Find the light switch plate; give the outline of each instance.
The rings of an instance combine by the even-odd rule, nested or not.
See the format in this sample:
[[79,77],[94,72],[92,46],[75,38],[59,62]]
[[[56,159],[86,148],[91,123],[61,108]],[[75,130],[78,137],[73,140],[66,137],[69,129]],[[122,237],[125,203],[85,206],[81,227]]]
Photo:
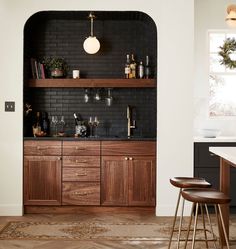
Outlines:
[[5,101],[5,112],[15,112],[15,102],[13,101]]

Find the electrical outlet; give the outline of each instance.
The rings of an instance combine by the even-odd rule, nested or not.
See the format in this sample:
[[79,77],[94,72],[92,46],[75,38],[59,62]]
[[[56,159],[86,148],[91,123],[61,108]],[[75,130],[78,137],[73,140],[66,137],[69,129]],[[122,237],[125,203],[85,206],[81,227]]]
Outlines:
[[5,101],[5,112],[15,112],[15,102],[13,101]]

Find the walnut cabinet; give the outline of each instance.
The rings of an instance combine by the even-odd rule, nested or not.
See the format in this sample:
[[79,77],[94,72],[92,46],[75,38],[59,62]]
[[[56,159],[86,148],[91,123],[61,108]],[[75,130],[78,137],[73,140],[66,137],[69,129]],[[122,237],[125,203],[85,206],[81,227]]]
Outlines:
[[24,142],[24,206],[31,206],[89,206],[93,205],[98,206],[155,206],[155,190],[156,168],[155,141],[72,141],[28,140]]
[[155,147],[155,142],[131,142],[133,141],[125,142],[115,142],[110,141],[102,143],[102,154],[101,177],[102,177],[101,184],[101,204],[105,206],[155,206],[155,190],[156,186],[155,181],[156,176],[155,171],[156,166]]
[[35,141],[26,141],[24,145],[24,205],[61,205],[61,169],[62,165],[61,154],[61,141],[47,141],[43,142]]

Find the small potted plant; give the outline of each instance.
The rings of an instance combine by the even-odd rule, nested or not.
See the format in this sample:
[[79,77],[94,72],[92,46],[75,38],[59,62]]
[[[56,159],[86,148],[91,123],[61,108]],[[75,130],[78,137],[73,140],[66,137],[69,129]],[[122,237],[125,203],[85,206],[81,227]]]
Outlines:
[[55,78],[61,78],[66,76],[68,70],[68,66],[66,62],[63,58],[49,57],[48,58],[44,58],[43,63],[44,64],[47,71],[50,76],[50,77]]

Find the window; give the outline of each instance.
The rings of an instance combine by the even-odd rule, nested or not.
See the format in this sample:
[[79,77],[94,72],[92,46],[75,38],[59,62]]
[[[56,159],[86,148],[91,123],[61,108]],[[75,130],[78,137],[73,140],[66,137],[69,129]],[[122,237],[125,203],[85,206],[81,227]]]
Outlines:
[[222,46],[226,38],[236,38],[236,33],[230,33],[226,31],[220,32],[209,32],[209,83],[210,87],[209,110],[209,117],[232,116],[236,116],[236,69],[230,69],[220,64],[221,56],[217,54],[219,53],[219,47]]

